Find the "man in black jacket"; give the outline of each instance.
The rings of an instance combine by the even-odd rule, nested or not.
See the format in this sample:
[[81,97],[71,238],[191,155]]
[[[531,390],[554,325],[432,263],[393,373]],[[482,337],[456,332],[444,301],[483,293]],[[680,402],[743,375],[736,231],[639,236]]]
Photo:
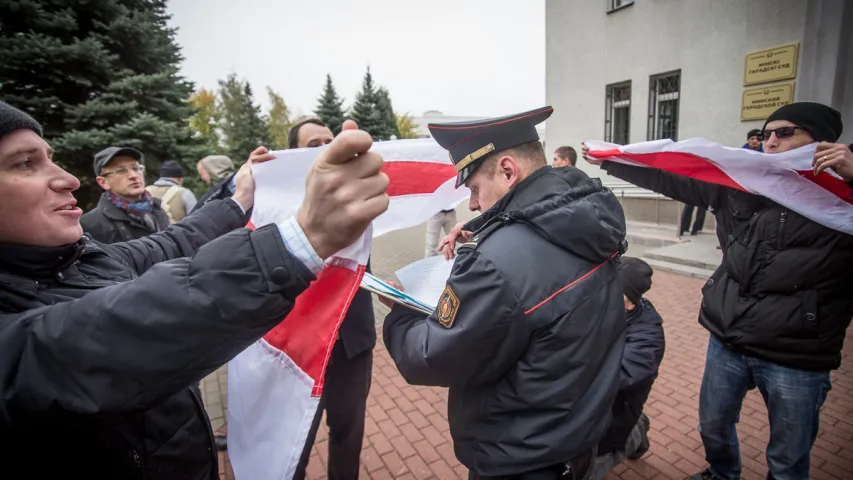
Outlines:
[[[595,448],[608,425],[618,385],[624,337],[624,303],[614,261],[624,249],[625,223],[622,208],[613,193],[574,167],[550,168],[534,126],[549,117],[553,110],[548,107],[512,116],[471,123],[428,125],[437,142],[448,149],[458,174],[457,186],[464,184],[472,191],[468,207],[483,214],[463,228],[472,233],[461,247],[436,310],[429,317],[396,304],[384,323],[384,343],[404,378],[411,384],[449,387],[448,415],[456,456],[470,471],[470,478],[543,479],[578,479],[586,477],[595,456]],[[446,249],[452,250],[458,230],[454,231]]]
[[105,190],[96,207],[84,215],[80,220],[83,230],[94,239],[103,243],[125,242],[165,230],[171,223],[158,198],[153,198],[145,188],[142,153],[132,148],[108,147],[95,155],[93,165],[96,181]]
[[[853,298],[850,294],[853,277],[853,237],[818,224],[766,198],[718,185],[710,184],[656,170],[603,161],[602,167],[611,175],[672,198],[713,211],[717,221],[717,234],[724,253],[722,263],[704,286],[699,321],[711,333],[701,389],[699,411],[701,435],[710,467],[692,478],[699,479],[738,479],[742,470],[735,427],[746,391],[757,387],[766,401],[771,424],[767,463],[772,479],[807,479],[809,475],[809,454],[819,428],[819,411],[831,386],[829,372],[839,367],[845,332],[853,316]],[[764,151],[774,155],[816,142],[835,142],[843,131],[839,112],[825,105],[803,102],[786,105],[770,115],[763,128]],[[816,155],[816,170],[824,163],[844,159],[834,153]]]
[[[387,178],[380,173],[382,158],[368,151],[372,140],[364,131],[343,134],[318,157],[307,177],[305,201],[297,214],[278,225],[266,225],[252,232],[242,227],[246,222],[245,210],[253,205],[255,191],[249,162],[237,174],[234,199],[211,202],[195,214],[155,235],[109,246],[83,236],[73,192],[80,182],[55,164],[38,122],[22,112],[0,101],[0,204],[4,210],[0,230],[0,382],[4,386],[0,403],[0,448],[12,477],[61,478],[74,471],[92,479],[218,479],[217,462],[206,414],[194,385],[278,324],[332,253],[352,243],[387,206]],[[288,243],[279,228],[293,229],[300,238]]]
[[642,296],[651,288],[653,271],[647,263],[637,258],[622,257],[619,267],[619,276],[622,284],[626,313],[625,345],[622,356],[619,392],[613,405],[611,424],[598,446],[598,455],[591,480],[602,480],[612,468],[626,459],[638,459],[649,449],[649,419],[643,412],[643,406],[647,401],[664,355],[665,341],[662,319],[650,301]]
[[[338,340],[335,344],[325,374],[325,382],[322,396],[293,480],[304,479],[315,439],[325,410],[329,429],[327,470],[329,479],[354,480],[358,478],[365,423],[366,403],[371,383],[373,351],[376,341],[376,327],[371,293],[360,288],[356,293],[340,327]],[[289,148],[314,148],[329,144],[334,138],[331,130],[319,119],[309,118],[299,122],[290,129]],[[366,270],[370,272],[370,260]]]

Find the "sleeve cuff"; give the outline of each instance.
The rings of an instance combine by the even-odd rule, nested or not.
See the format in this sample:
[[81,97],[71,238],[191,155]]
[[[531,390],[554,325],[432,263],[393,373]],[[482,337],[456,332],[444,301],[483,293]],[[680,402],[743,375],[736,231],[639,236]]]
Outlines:
[[228,199],[232,201],[239,207],[243,214],[244,215],[246,214],[246,210],[239,201],[232,197],[228,197]]
[[299,260],[316,276],[324,268],[324,261],[316,252],[311,245],[300,226],[294,217],[290,217],[278,226],[283,242],[290,253]]

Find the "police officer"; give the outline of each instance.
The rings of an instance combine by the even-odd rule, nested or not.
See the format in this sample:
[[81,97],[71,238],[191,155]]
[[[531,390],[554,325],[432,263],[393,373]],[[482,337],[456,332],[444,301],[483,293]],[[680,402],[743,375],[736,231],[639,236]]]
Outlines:
[[448,151],[458,173],[457,186],[466,185],[471,191],[469,209],[483,213],[463,229],[473,232],[459,249],[452,272],[435,311],[429,317],[396,304],[384,322],[384,341],[401,374],[411,384],[449,387],[449,420],[456,456],[470,471],[471,478],[532,479],[582,479],[588,472],[597,444],[610,422],[611,408],[617,391],[624,338],[624,301],[615,263],[624,248],[625,218],[618,200],[609,190],[574,167],[549,168],[535,126],[549,117],[554,109],[547,107],[529,112],[477,122],[428,125],[434,139]]

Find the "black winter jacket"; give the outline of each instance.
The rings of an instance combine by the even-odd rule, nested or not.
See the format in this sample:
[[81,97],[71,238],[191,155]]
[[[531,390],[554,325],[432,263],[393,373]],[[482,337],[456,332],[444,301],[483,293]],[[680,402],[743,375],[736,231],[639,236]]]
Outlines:
[[161,208],[159,199],[153,198],[154,207],[152,212],[156,225],[156,230],[152,230],[139,221],[131,218],[128,214],[117,207],[103,193],[96,207],[83,215],[80,221],[83,229],[91,238],[102,243],[108,244],[128,241],[140,238],[165,230],[171,223],[165,211]]
[[723,249],[723,261],[703,288],[703,298],[699,322],[725,345],[741,353],[798,369],[822,371],[839,368],[846,329],[853,317],[853,236],[824,227],[766,198],[731,188],[699,181],[654,169],[604,161],[603,168],[611,175],[685,203],[711,210],[716,217],[718,238]]
[[611,424],[600,443],[598,449],[598,455],[603,455],[618,450],[624,450],[628,437],[642,414],[644,405],[647,401],[664,355],[665,345],[664,330],[662,324],[663,320],[649,300],[644,298],[632,311],[627,313],[625,336],[625,344],[622,357],[619,392],[613,405]]
[[275,326],[290,310],[294,300],[314,277],[298,260],[288,254],[275,224],[252,232],[241,228],[247,220],[233,201],[216,201],[160,233],[130,242],[107,245],[84,238],[73,246],[46,248],[0,245],[0,379],[4,388],[0,404],[0,445],[7,472],[20,472],[20,478],[63,478],[74,472],[88,479],[218,479],[217,459],[208,420],[197,391],[191,387]]
[[387,349],[405,379],[411,384],[449,386],[449,423],[457,458],[469,469],[483,476],[511,475],[557,465],[590,451],[597,445],[609,423],[611,409],[617,391],[624,338],[625,310],[614,259],[624,247],[625,223],[622,207],[611,191],[573,167],[543,168],[533,173],[484,214],[465,227],[476,233],[460,248],[438,310],[428,317],[397,305],[385,320],[384,337]]

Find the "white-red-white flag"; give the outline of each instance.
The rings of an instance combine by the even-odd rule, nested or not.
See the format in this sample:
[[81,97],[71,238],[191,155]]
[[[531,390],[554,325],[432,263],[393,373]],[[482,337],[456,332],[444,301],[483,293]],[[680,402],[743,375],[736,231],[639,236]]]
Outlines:
[[633,165],[658,169],[702,181],[722,185],[763,196],[826,227],[849,234],[853,234],[853,189],[830,169],[814,176],[812,162],[817,143],[779,154],[768,154],[741,148],[726,147],[705,139],[697,138],[677,142],[666,140],[651,141],[621,146],[603,142],[587,141],[590,157]]
[[[391,198],[389,208],[357,242],[327,260],[325,267],[308,289],[298,297],[293,310],[280,324],[228,364],[228,447],[230,460],[238,479],[277,480],[292,478],[299,460],[322,393],[324,372],[341,323],[362,278],[370,251],[372,237],[422,223],[439,211],[464,200],[470,194],[466,188],[454,189],[456,173],[445,150],[431,139],[419,139],[374,143],[372,150],[381,154],[385,160],[383,170],[390,179],[388,193]],[[255,203],[250,225],[259,227],[273,223],[278,224],[295,214],[304,197],[305,176],[321,148],[276,152],[277,159],[255,166],[253,172],[256,182]]]

